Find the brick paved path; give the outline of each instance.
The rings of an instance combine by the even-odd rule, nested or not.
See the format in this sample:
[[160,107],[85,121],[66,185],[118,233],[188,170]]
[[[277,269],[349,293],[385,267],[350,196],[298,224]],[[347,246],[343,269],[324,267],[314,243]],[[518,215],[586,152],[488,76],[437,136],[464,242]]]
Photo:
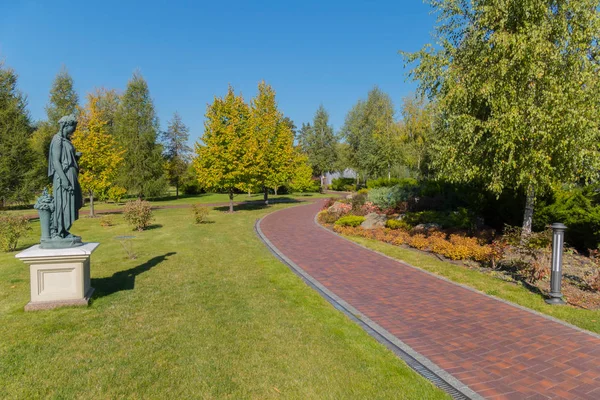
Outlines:
[[315,224],[313,219],[322,202],[310,205],[295,207],[276,212],[264,218],[260,226],[264,235],[284,254],[327,288],[394,335],[486,399],[538,399],[555,398],[578,399],[600,399],[600,339],[593,336],[445,281],[365,249],[324,230]]

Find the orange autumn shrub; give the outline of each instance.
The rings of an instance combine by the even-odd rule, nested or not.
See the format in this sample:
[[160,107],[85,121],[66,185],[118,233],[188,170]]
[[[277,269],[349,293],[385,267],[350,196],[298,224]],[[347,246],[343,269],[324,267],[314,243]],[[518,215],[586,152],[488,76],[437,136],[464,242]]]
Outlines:
[[492,247],[488,245],[479,245],[472,248],[472,253],[473,253],[471,258],[479,262],[491,262],[495,259],[496,255]]
[[450,242],[445,239],[438,236],[429,237],[429,248],[432,252],[451,258],[447,255],[451,253],[451,248],[454,247]]
[[431,230],[430,232],[429,230],[428,236],[429,238],[440,239],[446,239],[447,235],[443,232],[435,230]]
[[429,240],[426,238],[424,234],[414,234],[409,238],[408,243],[411,247],[414,247],[420,250],[424,250],[428,248],[429,244]]
[[491,262],[500,255],[494,246],[486,244],[480,244],[480,239],[457,234],[453,234],[448,237],[444,232],[438,231],[432,231],[427,235],[420,233],[410,233],[404,230],[400,229],[381,228],[368,230],[360,227],[351,227],[333,226],[334,231],[342,235],[357,236],[389,243],[396,246],[407,245],[420,250],[429,251],[443,256],[452,260],[466,260],[471,259],[480,262]]
[[457,234],[454,234],[450,235],[449,240],[452,244],[456,245],[469,247],[477,245],[479,245],[477,238],[469,237],[462,235]]
[[344,235],[356,236],[360,236],[357,227],[348,226],[334,225],[333,230],[337,233]]
[[410,235],[408,232],[400,230],[396,230],[393,238],[391,242],[391,244],[398,246],[405,244],[407,244],[410,239]]
[[492,268],[496,268],[500,260],[504,258],[505,254],[509,248],[509,245],[507,241],[501,238],[493,241],[489,246],[490,256],[489,260]]

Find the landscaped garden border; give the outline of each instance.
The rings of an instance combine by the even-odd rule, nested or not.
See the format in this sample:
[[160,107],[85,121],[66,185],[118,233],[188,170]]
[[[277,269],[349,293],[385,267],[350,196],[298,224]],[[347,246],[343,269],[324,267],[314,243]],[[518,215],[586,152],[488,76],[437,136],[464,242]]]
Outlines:
[[315,224],[328,232],[409,267],[422,271],[435,277],[487,296],[535,314],[596,337],[600,338],[600,310],[587,310],[566,305],[558,307],[545,304],[543,295],[534,293],[523,287],[471,269],[459,264],[441,260],[432,254],[414,248],[404,248],[376,240],[342,235],[320,223],[316,214],[314,218]]

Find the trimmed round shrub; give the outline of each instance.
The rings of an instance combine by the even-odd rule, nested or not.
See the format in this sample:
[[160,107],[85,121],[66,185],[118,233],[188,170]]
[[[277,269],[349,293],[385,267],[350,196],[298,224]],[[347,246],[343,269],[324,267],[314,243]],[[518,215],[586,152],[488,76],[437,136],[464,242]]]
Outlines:
[[386,227],[394,230],[399,229],[409,231],[413,228],[412,227],[409,223],[403,220],[389,219],[386,223]]
[[365,219],[365,217],[361,216],[352,215],[349,215],[342,217],[335,222],[335,225],[340,226],[345,226],[356,227],[360,226]]

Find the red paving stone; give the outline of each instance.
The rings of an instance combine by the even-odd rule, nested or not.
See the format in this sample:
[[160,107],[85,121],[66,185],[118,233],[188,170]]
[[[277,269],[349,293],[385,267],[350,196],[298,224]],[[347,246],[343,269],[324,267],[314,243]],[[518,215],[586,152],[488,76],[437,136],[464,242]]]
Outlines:
[[356,245],[321,228],[314,223],[314,217],[323,202],[286,209],[266,216],[261,223],[261,230],[276,248],[327,288],[401,340],[483,396],[492,399],[542,399],[553,398],[576,399],[600,399],[600,339],[580,331],[437,278]]

